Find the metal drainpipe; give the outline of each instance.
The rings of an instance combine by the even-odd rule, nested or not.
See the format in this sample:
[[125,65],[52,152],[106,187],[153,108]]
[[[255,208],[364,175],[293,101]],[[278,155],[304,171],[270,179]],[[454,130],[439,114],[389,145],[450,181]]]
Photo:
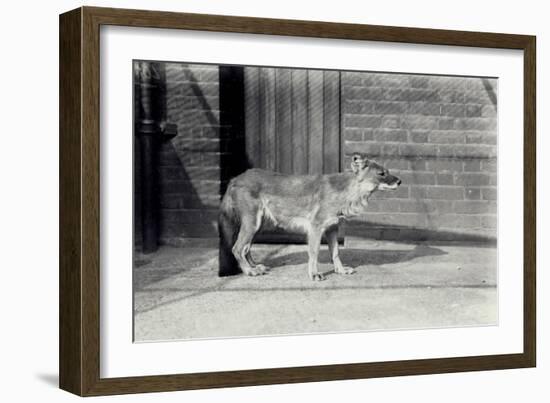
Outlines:
[[169,140],[177,135],[177,125],[166,123],[164,106],[166,102],[160,97],[165,97],[165,93],[162,89],[162,80],[158,63],[144,62],[138,62],[137,77],[138,83],[135,96],[138,100],[136,134],[139,139],[141,150],[140,180],[141,190],[142,252],[146,254],[154,252],[158,249],[158,201],[157,178],[157,158],[159,142]]

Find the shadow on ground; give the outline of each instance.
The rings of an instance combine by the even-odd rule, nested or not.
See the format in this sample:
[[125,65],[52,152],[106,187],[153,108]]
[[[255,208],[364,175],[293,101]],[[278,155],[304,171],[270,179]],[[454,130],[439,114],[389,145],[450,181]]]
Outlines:
[[[217,257],[218,253],[216,248],[163,248],[160,253],[144,258],[140,256],[134,256],[134,286],[136,291],[147,288],[156,283],[181,275],[194,273],[217,277],[218,263]],[[340,248],[340,257],[344,265],[355,269],[361,266],[393,264],[404,263],[419,258],[447,255],[446,251],[425,245],[417,245],[412,249],[378,249]],[[304,265],[308,263],[308,254],[305,245],[293,246],[284,245],[280,246],[268,246],[258,245],[253,248],[253,256],[256,261],[265,265],[273,272],[283,271],[291,266]],[[319,264],[332,264],[328,249],[324,248],[319,252]],[[230,277],[219,279],[222,284],[228,281]]]
[[[343,264],[349,267],[356,268],[360,266],[371,265],[375,264],[379,265],[401,263],[421,257],[432,256],[440,256],[448,253],[440,249],[424,245],[417,245],[413,250],[397,250],[391,249],[377,250],[355,249],[341,249],[339,254]],[[299,262],[305,264],[308,260],[308,254],[305,250],[300,252],[293,252],[276,256],[269,255],[261,262],[273,270],[289,265],[295,265]],[[324,264],[332,263],[328,250],[322,250],[319,255],[319,263]]]

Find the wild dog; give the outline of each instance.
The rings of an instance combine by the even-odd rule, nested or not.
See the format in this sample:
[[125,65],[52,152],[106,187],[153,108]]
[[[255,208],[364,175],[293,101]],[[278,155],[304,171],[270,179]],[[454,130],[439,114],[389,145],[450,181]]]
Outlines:
[[324,280],[324,275],[318,271],[318,255],[323,234],[325,235],[336,274],[353,274],[354,270],[343,265],[339,257],[338,244],[338,226],[340,219],[347,219],[364,213],[368,205],[368,199],[377,190],[396,190],[401,183],[399,178],[390,174],[387,169],[373,161],[368,160],[363,154],[356,153],[352,157],[351,172],[321,175],[289,175],[258,169],[250,169],[231,180],[221,202],[218,222],[220,234],[219,267],[219,276],[233,275],[242,272],[250,276],[265,274],[267,269],[264,265],[255,263],[251,256],[250,250],[255,235],[264,224],[270,224],[289,232],[306,234],[308,242],[308,275],[313,280]]

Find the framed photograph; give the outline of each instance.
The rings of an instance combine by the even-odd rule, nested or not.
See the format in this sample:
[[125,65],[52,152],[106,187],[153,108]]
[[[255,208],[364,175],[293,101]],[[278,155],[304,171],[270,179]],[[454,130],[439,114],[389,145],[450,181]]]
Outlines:
[[83,396],[534,367],[536,362],[535,287],[536,192],[535,127],[535,36],[84,7],[60,15],[60,388]]

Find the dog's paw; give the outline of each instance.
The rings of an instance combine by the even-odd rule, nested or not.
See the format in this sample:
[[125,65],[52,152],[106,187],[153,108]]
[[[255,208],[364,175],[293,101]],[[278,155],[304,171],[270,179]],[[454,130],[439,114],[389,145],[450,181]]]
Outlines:
[[254,267],[252,267],[245,273],[249,276],[256,276],[263,275],[267,273],[267,269],[266,266],[262,265],[258,265]]
[[325,278],[324,274],[320,273],[310,274],[311,280],[316,281],[321,281],[325,280]]
[[348,275],[353,274],[356,272],[353,268],[343,266],[339,268],[335,268],[335,272],[338,274]]
[[270,269],[266,266],[262,264],[257,264],[255,267],[256,270],[262,274],[267,274],[267,273],[269,270]]

